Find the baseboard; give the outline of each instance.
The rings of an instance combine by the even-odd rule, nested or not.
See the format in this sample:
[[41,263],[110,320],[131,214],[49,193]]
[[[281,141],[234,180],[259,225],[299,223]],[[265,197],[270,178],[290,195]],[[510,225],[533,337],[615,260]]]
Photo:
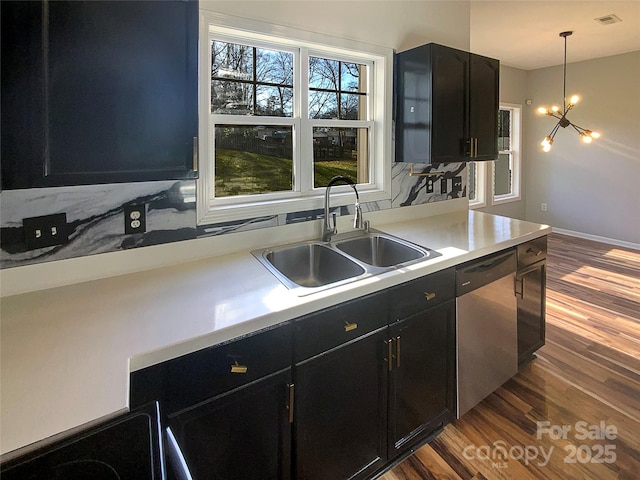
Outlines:
[[640,250],[640,243],[636,243],[624,241],[606,237],[579,232],[552,227],[553,232],[565,235],[572,236],[585,239],[614,245],[637,250]]

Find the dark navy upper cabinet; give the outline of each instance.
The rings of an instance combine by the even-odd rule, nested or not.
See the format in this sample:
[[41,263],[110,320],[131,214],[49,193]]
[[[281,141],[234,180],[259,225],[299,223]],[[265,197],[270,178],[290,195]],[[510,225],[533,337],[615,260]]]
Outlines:
[[154,2],[144,1],[2,1],[1,140],[2,189],[118,182],[194,178],[198,120],[197,110],[198,2],[183,0]]
[[396,54],[396,161],[429,164],[468,161],[494,160],[497,156],[497,124],[499,104],[499,61],[448,47],[432,43]]

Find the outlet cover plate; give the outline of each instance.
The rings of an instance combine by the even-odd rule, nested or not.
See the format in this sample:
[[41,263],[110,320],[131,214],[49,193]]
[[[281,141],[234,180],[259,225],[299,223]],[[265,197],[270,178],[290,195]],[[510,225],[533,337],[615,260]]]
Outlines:
[[31,250],[59,245],[63,245],[68,243],[68,231],[67,226],[66,213],[60,213],[43,216],[24,218],[23,222],[24,240],[26,249]]
[[133,234],[144,233],[146,230],[146,203],[141,205],[129,205],[124,207],[124,234]]

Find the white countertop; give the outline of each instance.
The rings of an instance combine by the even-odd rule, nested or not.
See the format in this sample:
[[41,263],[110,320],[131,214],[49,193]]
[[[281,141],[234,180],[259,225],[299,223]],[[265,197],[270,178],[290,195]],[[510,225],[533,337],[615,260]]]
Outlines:
[[374,225],[376,229],[441,252],[442,257],[303,297],[295,296],[247,251],[168,267],[2,298],[0,452],[5,453],[82,424],[127,408],[129,372],[255,331],[293,318],[500,250],[549,233],[551,227],[472,211],[463,211],[403,222]]

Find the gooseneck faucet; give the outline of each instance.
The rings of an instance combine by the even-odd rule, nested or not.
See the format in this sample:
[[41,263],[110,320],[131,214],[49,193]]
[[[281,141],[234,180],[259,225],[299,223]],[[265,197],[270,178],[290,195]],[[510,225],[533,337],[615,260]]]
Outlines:
[[330,218],[330,190],[333,185],[340,182],[350,185],[354,190],[356,197],[356,201],[354,205],[355,210],[354,221],[354,228],[363,228],[364,223],[362,211],[359,202],[359,197],[355,182],[347,176],[335,176],[328,183],[325,191],[324,206],[324,222],[322,240],[325,241],[330,241],[332,236],[337,233],[336,220],[336,216],[335,211],[332,215],[333,219],[333,226],[331,226]]

